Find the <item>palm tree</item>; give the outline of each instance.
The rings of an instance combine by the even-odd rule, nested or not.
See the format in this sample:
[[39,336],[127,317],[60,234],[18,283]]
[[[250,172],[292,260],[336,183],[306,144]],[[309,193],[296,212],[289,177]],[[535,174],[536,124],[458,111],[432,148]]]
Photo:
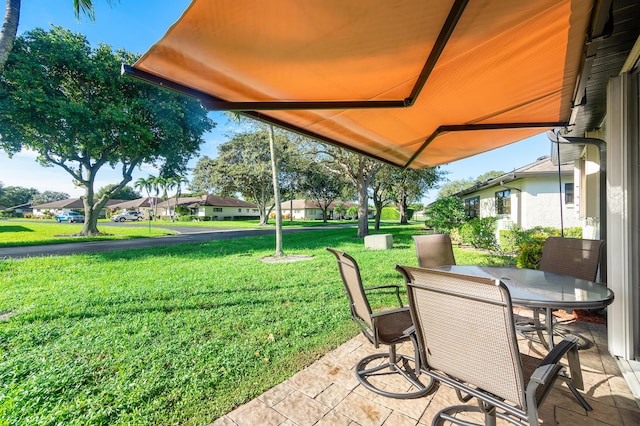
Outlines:
[[171,213],[171,221],[174,221],[175,211],[178,205],[178,201],[181,191],[182,184],[187,184],[188,180],[182,176],[173,176],[167,178],[166,186],[168,190],[175,188],[176,190],[174,197],[175,201],[174,207]]
[[[21,4],[21,0],[6,0],[6,8],[4,21],[0,33],[0,72],[4,67],[4,65],[12,48],[17,33]],[[81,13],[88,17],[91,21],[95,21],[95,15],[92,0],[74,0],[73,5],[76,18],[79,19]],[[110,5],[114,0],[106,0]]]
[[[167,178],[160,176],[153,178],[153,188],[157,196],[162,192],[162,199],[166,202],[168,198],[167,193],[168,189],[167,185],[168,183]],[[157,203],[156,205],[156,212],[154,212],[154,217],[155,215],[157,219]],[[167,205],[167,211],[169,206]]]
[[134,184],[135,188],[140,190],[144,189],[148,197],[151,209],[155,209],[155,197],[151,197],[151,192],[154,187],[154,181],[155,177],[149,174],[148,178],[138,178]]

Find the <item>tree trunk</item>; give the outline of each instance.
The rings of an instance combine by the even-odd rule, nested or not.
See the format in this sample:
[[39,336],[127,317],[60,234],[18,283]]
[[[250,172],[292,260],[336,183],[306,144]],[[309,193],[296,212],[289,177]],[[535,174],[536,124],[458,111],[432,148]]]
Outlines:
[[276,225],[276,247],[274,255],[275,257],[284,256],[282,245],[282,220],[280,196],[278,176],[278,170],[275,149],[273,126],[269,124],[268,128],[270,148],[271,162],[273,178],[274,198],[274,202],[276,210],[276,215],[275,219]]
[[375,229],[377,232],[380,228],[381,213],[382,211],[383,205],[382,201],[378,200],[374,197],[375,215],[374,220],[375,218]]
[[406,196],[401,196],[400,201],[399,199],[398,205],[400,216],[400,224],[404,225],[408,224],[407,215],[407,200]]
[[99,235],[100,233],[97,227],[98,218],[102,207],[106,204],[106,200],[100,202],[96,205],[94,205],[94,193],[92,185],[85,188],[85,194],[82,198],[84,209],[85,220],[82,229],[78,235],[86,236]]
[[6,7],[5,16],[0,34],[0,72],[3,69],[13,45],[17,31],[19,20],[21,1],[19,0],[7,0]]
[[357,238],[363,238],[368,235],[368,184],[363,179],[359,179],[357,183],[358,197],[358,229]]

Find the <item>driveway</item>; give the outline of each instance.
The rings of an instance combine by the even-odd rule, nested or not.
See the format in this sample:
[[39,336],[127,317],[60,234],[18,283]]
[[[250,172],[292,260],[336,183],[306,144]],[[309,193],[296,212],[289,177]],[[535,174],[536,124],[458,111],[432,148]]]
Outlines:
[[[171,229],[181,234],[160,237],[131,239],[127,240],[113,240],[42,245],[13,247],[0,247],[0,259],[65,255],[85,253],[92,253],[153,247],[180,244],[201,243],[216,240],[223,240],[246,237],[251,237],[267,235],[275,235],[275,228],[261,229],[229,229],[177,226],[161,226],[165,229]],[[283,233],[291,233],[330,228],[335,226],[283,229]],[[343,227],[348,226],[353,227],[358,225],[337,225],[334,227]],[[127,226],[149,226],[142,224],[130,224]],[[110,224],[101,222],[100,226],[113,226]],[[117,226],[122,224],[112,224]]]

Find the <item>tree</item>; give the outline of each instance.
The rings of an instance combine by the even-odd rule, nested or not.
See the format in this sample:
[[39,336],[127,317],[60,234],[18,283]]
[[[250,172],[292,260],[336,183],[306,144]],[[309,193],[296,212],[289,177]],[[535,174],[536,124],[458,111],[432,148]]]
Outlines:
[[180,195],[181,195],[182,185],[188,183],[188,181],[184,176],[171,176],[166,178],[166,184],[168,189],[175,189],[174,199],[175,203],[174,204],[174,208],[170,211],[171,221],[173,222],[177,213],[178,203]]
[[125,200],[133,200],[141,198],[141,194],[134,189],[129,186],[125,186],[118,190],[114,192],[112,192],[116,184],[109,184],[97,190],[96,197],[100,198],[107,193],[111,192],[110,198],[114,199]]
[[382,162],[334,146],[322,144],[318,144],[317,146],[313,146],[307,151],[315,160],[324,162],[329,170],[338,175],[346,177],[355,185],[358,198],[358,227],[357,238],[363,238],[368,235],[368,189],[377,172],[383,166]]
[[463,201],[457,197],[444,197],[438,199],[428,207],[425,213],[427,216],[426,225],[432,228],[437,232],[442,233],[448,233],[454,228],[458,226],[464,222],[466,218]]
[[156,197],[151,197],[151,192],[153,189],[155,176],[150,175],[146,178],[138,178],[134,184],[134,188],[145,191],[149,200],[151,210],[153,211],[155,217],[156,201]]
[[[85,212],[85,223],[79,235],[99,234],[97,227],[98,213],[112,195],[131,181],[134,169],[144,163],[156,165],[167,175],[178,173],[185,169],[187,161],[197,152],[203,140],[202,135],[214,126],[199,102],[173,92],[145,83],[119,76],[120,63],[132,63],[136,59],[132,54],[122,50],[115,53],[105,44],[93,50],[84,36],[55,26],[50,32],[37,29],[17,38],[0,79],[0,147],[10,155],[26,148],[37,151],[42,165],[54,165],[63,168],[85,192],[82,198]],[[95,174],[105,165],[121,168],[122,180],[98,199],[94,190]]]
[[505,173],[501,171],[489,171],[479,176],[475,179],[471,178],[454,180],[442,185],[438,193],[438,197],[446,197],[451,196],[458,193],[479,183],[483,183],[490,179],[492,179]]
[[346,209],[344,204],[342,203],[337,203],[334,207],[334,214],[336,214],[338,219],[342,219],[347,210]]
[[32,197],[31,202],[34,205],[44,204],[56,201],[63,200],[70,198],[69,194],[62,192],[49,191],[45,191],[38,194],[36,194]]
[[416,169],[408,169],[404,170],[396,168],[392,171],[389,182],[390,186],[390,191],[394,199],[397,204],[400,215],[400,224],[408,224],[407,212],[409,203],[420,200],[425,193],[431,188],[435,186],[441,177],[438,167],[434,168]]
[[[265,129],[252,132],[246,132],[236,135],[229,141],[222,144],[218,147],[219,154],[215,161],[205,157],[201,158],[194,169],[194,178],[190,186],[191,190],[213,189],[223,196],[230,196],[240,193],[245,200],[255,203],[258,209],[260,218],[260,225],[266,225],[268,218],[268,208],[273,205],[274,196],[271,163],[271,156],[269,146],[269,135]],[[275,148],[278,152],[278,157],[282,159],[286,152],[287,139],[284,134],[278,133],[274,136]]]
[[374,205],[376,209],[375,222],[375,229],[378,231],[382,208],[392,203],[396,203],[400,216],[400,224],[408,224],[408,215],[407,213],[410,203],[420,200],[425,193],[430,189],[434,187],[444,174],[439,168],[411,169],[404,170],[400,168],[388,165],[384,165],[377,174],[371,186]]
[[39,194],[38,190],[34,188],[28,188],[16,186],[6,186],[8,187],[3,187],[0,193],[0,205],[9,208],[19,206],[30,203],[32,199],[35,195]]
[[[6,0],[6,5],[5,16],[2,28],[0,32],[0,72],[3,69],[13,45],[17,31],[19,20],[21,4],[21,0]],[[93,5],[91,0],[74,0],[73,5],[76,18],[79,19],[81,12],[92,20],[95,20],[95,15]],[[108,0],[108,3],[113,3]]]
[[383,208],[393,203],[394,201],[391,192],[391,176],[394,171],[394,167],[390,165],[383,165],[374,178],[370,186],[372,199],[374,204],[375,211],[374,216],[374,228],[376,231],[380,229],[380,222]]
[[322,211],[323,222],[327,223],[327,211],[331,203],[340,197],[343,192],[343,188],[349,184],[341,175],[332,172],[328,170],[320,163],[310,162],[301,176],[300,187],[300,191],[304,194],[305,198],[313,200]]

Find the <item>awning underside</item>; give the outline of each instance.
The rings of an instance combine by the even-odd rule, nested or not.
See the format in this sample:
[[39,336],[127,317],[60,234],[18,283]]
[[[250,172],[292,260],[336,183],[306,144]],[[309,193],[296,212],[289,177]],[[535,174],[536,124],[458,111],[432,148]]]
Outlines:
[[592,4],[588,1],[539,0],[522,2],[510,0],[474,1],[406,1],[370,0],[365,2],[284,0],[261,1],[195,0],[175,25],[133,66],[132,74],[181,88],[193,89],[206,108],[238,110],[282,126],[400,166],[420,168],[439,165],[487,151],[562,125],[569,120],[574,87],[579,76],[585,37],[588,30]]

